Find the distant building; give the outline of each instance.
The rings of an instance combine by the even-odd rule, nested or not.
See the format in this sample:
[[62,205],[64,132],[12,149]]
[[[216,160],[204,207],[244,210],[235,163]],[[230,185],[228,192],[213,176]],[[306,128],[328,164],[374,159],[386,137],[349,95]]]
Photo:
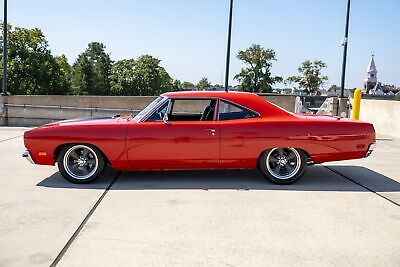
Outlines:
[[380,82],[378,81],[377,76],[377,69],[375,64],[374,55],[372,54],[369,64],[367,68],[367,76],[365,80],[364,81],[364,93],[366,94],[380,96],[393,96],[399,93],[400,91],[400,87],[384,85]]
[[[341,88],[339,86],[333,85],[327,90],[319,90],[321,91],[321,95],[326,96],[332,97],[335,96],[340,96],[341,92]],[[347,97],[352,94],[355,89],[349,89],[345,88],[343,93],[345,97]]]
[[366,94],[369,94],[371,90],[373,90],[377,84],[377,71],[374,59],[374,55],[372,54],[367,70],[367,76],[364,82],[364,89]]

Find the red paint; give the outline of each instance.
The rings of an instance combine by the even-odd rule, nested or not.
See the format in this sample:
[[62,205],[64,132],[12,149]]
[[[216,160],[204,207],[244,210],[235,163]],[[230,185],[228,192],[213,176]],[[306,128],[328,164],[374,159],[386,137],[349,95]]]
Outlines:
[[[215,98],[224,99],[241,105],[259,113],[260,117],[256,118],[224,121],[213,121],[171,122],[167,125],[163,122],[135,122],[129,117],[58,122],[42,126],[26,132],[24,136],[25,145],[35,163],[45,165],[54,165],[56,149],[63,145],[74,143],[92,144],[100,149],[114,168],[121,170],[190,169],[241,168],[255,168],[260,154],[267,149],[275,147],[292,147],[305,150],[315,163],[360,158],[364,157],[370,144],[375,142],[375,132],[373,126],[369,123],[328,116],[300,115],[287,112],[254,94],[233,92],[175,92],[162,95],[168,98]],[[48,152],[40,156],[38,152]]]

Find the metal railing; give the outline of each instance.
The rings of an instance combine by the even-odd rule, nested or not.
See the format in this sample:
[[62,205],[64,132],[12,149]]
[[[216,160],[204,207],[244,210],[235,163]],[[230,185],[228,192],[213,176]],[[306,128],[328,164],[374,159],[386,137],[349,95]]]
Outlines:
[[100,111],[113,112],[136,113],[142,111],[139,109],[125,109],[111,108],[91,107],[75,107],[71,106],[53,105],[43,105],[23,104],[19,104],[5,103],[4,106],[5,107],[27,108],[51,109],[71,110],[92,111],[96,112]]

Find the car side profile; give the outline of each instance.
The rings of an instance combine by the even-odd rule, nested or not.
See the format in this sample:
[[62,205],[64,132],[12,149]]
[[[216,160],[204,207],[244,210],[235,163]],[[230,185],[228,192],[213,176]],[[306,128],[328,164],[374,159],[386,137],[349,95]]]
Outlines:
[[333,116],[304,115],[291,113],[267,101],[256,94],[240,92],[215,92],[193,91],[191,92],[172,92],[161,95],[135,116],[123,116],[81,118],[51,123],[25,132],[24,139],[26,150],[23,155],[33,163],[43,165],[58,165],[61,174],[68,180],[75,183],[88,183],[98,178],[107,163],[117,170],[164,170],[221,169],[247,169],[258,168],[272,183],[287,184],[297,181],[304,173],[308,165],[326,162],[367,157],[373,150],[375,142],[375,132],[372,124]]

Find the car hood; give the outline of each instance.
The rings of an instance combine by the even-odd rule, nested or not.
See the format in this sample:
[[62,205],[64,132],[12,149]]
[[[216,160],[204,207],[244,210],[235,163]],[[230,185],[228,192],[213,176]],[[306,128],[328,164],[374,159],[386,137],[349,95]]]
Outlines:
[[119,115],[116,115],[112,116],[103,116],[83,117],[59,121],[46,124],[40,127],[41,128],[46,128],[58,126],[69,126],[80,125],[78,126],[87,125],[96,125],[117,124],[122,122],[120,121],[122,121],[126,122],[130,116],[128,116],[120,117]]

